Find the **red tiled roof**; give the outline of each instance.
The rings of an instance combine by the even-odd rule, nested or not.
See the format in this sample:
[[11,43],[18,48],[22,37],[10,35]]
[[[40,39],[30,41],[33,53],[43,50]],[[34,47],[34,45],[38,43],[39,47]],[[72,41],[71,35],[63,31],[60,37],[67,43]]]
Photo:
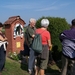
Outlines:
[[26,24],[20,17],[21,16],[11,16],[13,17],[8,17],[10,18],[6,21],[5,22],[4,24],[12,24],[15,20],[20,19]]

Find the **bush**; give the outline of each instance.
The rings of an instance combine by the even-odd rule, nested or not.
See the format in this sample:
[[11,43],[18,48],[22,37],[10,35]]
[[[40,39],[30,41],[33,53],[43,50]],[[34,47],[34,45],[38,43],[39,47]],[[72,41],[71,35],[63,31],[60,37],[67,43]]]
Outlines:
[[8,57],[14,60],[19,61],[20,59],[19,53],[18,55],[17,52],[12,52],[14,53],[10,52],[9,51]]

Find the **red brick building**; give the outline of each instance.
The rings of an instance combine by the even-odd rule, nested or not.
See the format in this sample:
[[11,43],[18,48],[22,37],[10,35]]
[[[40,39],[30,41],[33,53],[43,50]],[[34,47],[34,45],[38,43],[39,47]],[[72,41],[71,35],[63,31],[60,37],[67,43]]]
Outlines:
[[11,16],[13,17],[9,17],[7,21],[6,20],[4,24],[5,26],[5,34],[8,39],[7,53],[10,52],[18,52],[18,53],[22,50],[24,50],[23,43],[24,45],[24,36],[23,38],[24,33],[24,29],[23,29],[25,24],[27,23],[23,22],[25,21],[21,19],[20,16]]

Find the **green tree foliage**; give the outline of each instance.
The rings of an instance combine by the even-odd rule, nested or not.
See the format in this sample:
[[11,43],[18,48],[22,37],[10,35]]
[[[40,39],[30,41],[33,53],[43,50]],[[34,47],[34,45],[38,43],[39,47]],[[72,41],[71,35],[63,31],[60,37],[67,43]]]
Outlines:
[[[57,58],[60,57],[61,52],[60,54],[61,50],[62,50],[61,43],[59,39],[59,35],[63,31],[70,28],[70,25],[67,22],[65,18],[60,18],[60,17],[43,17],[37,20],[36,26],[38,28],[41,27],[40,22],[42,18],[47,18],[49,20],[50,24],[49,23],[48,30],[51,33],[51,39],[52,39],[53,48],[52,50],[55,57],[57,57]],[[58,56],[59,55],[59,56]]]

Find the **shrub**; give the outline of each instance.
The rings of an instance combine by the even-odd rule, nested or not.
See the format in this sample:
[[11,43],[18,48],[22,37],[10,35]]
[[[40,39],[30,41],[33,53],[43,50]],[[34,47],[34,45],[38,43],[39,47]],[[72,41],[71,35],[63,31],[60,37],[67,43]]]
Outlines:
[[12,59],[17,61],[21,59],[20,58],[19,54],[16,53],[18,52],[12,52],[14,53],[10,52],[9,51],[8,57]]

